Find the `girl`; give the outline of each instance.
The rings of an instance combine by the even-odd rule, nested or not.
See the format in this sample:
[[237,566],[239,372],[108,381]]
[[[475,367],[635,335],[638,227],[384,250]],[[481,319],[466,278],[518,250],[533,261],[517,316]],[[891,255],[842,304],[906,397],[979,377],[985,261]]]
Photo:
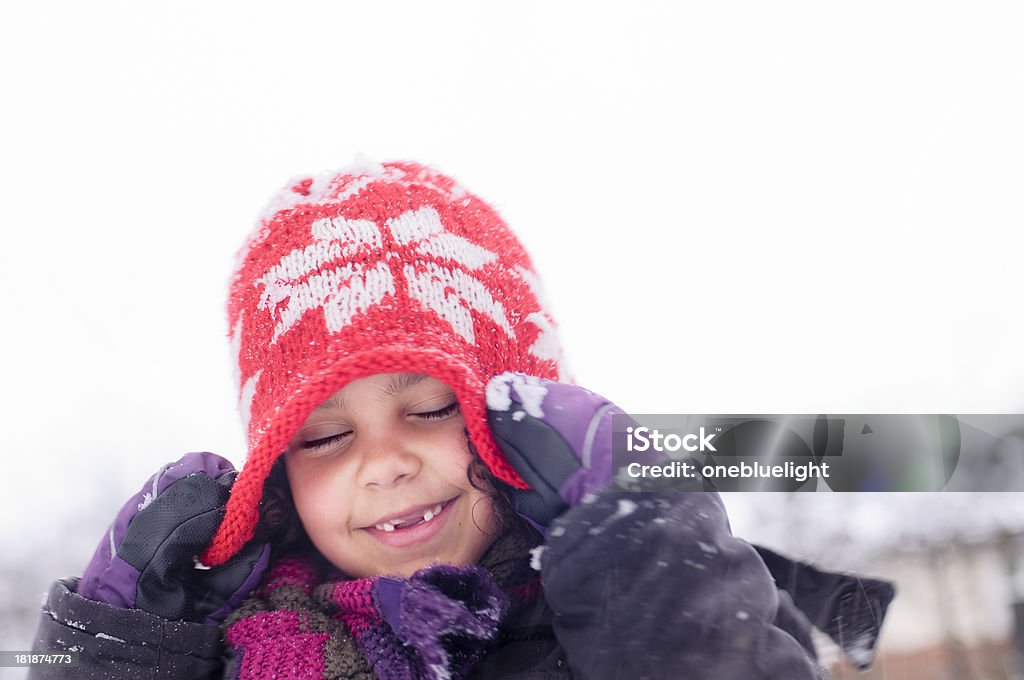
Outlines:
[[190,454],[160,470],[121,510],[81,578],[58,581],[48,595],[35,644],[37,651],[78,650],[79,668],[36,667],[33,677],[304,678],[822,678],[808,633],[813,622],[868,661],[892,588],[880,582],[819,572],[733,538],[717,494],[623,490],[611,486],[611,417],[622,410],[586,390],[565,384],[561,350],[528,256],[493,209],[445,175],[415,163],[385,163],[299,179],[274,198],[242,253],[231,286],[228,311],[250,453],[240,474],[215,454]]

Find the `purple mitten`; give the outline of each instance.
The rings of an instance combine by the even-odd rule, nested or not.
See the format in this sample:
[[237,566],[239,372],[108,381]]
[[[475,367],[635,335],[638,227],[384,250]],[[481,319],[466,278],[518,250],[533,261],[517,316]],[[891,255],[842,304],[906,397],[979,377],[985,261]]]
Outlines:
[[552,520],[568,508],[576,505],[587,493],[601,489],[610,483],[612,472],[612,416],[625,414],[623,410],[603,397],[583,388],[515,373],[505,373],[492,378],[486,389],[489,425],[495,439],[508,461],[531,487],[529,492],[513,491],[513,498],[519,513],[541,527],[548,527]]
[[78,595],[124,608],[138,608],[168,619],[218,623],[249,594],[258,582],[269,558],[269,546],[250,543],[230,562],[212,569],[198,563],[195,558],[209,543],[224,514],[224,509],[236,474],[230,462],[219,456],[206,452],[187,454],[177,461],[163,466],[122,508],[95,552],[80,581]]
[[508,598],[483,569],[475,565],[462,566],[434,565],[417,571],[409,580],[381,577],[376,582],[375,600],[383,618],[401,644],[416,650],[420,667],[416,677],[441,679],[462,677],[482,656],[486,647],[494,638],[509,606]]
[[[460,566],[436,564],[418,570],[408,579],[387,576],[330,582],[316,588],[315,598],[326,598],[331,619],[342,621],[365,655],[375,678],[382,680],[456,680],[465,677],[493,644],[502,621],[509,610],[510,601],[487,571],[477,565]],[[259,613],[247,620],[261,619],[254,627],[244,619],[232,626],[227,636],[232,645],[242,636],[259,638],[259,644],[268,639],[268,630],[283,628],[291,638],[317,633],[316,623],[301,619],[297,627],[293,611],[280,625],[267,627],[265,615],[275,618],[281,611]],[[302,584],[302,573],[286,560],[279,560],[267,581],[272,589],[285,582],[314,590],[314,580],[307,578]],[[246,653],[266,666],[269,655],[261,650]],[[288,639],[288,655],[294,657],[295,640]],[[278,578],[284,569],[292,572],[285,578]]]

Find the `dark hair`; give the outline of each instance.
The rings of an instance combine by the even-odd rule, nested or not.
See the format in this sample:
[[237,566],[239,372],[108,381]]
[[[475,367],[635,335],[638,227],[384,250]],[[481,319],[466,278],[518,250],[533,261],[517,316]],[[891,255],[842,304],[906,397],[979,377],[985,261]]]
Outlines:
[[271,544],[272,550],[275,555],[305,550],[313,547],[304,529],[295,507],[284,462],[282,455],[272,467],[265,481],[261,500],[259,506],[259,516],[254,535],[261,541],[265,541]]
[[[316,551],[301,522],[296,509],[282,455],[274,464],[265,482],[260,504],[259,517],[256,527],[256,536],[259,540],[269,542],[276,556],[299,551]],[[472,487],[485,493],[492,501],[498,522],[493,534],[495,538],[510,532],[520,533],[525,536],[535,536],[536,530],[518,514],[510,495],[511,487],[497,478],[480,457],[466,432],[467,447],[473,457],[467,469],[467,477]]]

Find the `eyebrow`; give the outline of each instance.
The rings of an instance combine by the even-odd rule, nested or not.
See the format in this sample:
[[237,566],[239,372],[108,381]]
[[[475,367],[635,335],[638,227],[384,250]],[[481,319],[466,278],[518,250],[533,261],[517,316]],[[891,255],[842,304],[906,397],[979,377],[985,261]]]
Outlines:
[[407,373],[401,373],[394,376],[387,386],[385,387],[384,392],[387,396],[393,396],[425,380],[428,376],[423,374]]
[[[405,373],[395,374],[385,386],[383,390],[384,395],[389,396],[393,396],[419,383],[428,378],[425,374]],[[329,398],[314,410],[324,410],[333,408],[348,409],[348,406],[343,397],[337,393]]]

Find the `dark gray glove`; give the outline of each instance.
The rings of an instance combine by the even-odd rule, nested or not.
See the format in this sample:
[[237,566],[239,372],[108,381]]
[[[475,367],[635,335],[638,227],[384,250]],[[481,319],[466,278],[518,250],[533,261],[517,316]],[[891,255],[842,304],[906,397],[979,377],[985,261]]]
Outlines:
[[269,560],[269,545],[252,542],[225,564],[209,569],[195,559],[208,545],[221,521],[236,473],[230,462],[214,453],[188,453],[177,461],[164,466],[121,509],[86,569],[77,591],[82,597],[129,609],[137,608],[167,619],[217,624],[255,588]]

